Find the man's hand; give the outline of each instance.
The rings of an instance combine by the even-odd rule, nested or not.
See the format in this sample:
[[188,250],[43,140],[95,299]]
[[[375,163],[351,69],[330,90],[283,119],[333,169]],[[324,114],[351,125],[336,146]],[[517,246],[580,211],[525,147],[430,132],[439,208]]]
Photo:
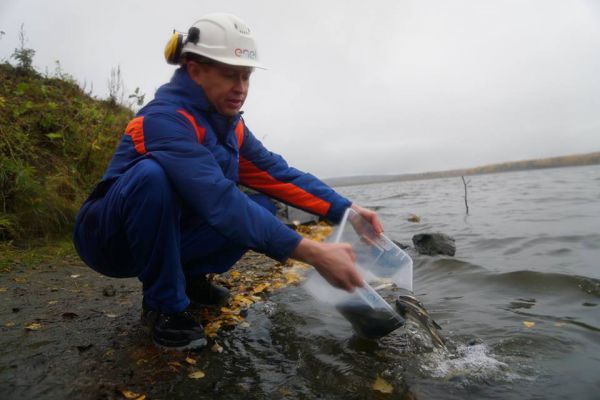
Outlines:
[[[292,258],[305,262],[314,266],[317,270],[328,282],[334,286],[351,292],[357,287],[362,287],[364,283],[363,279],[355,265],[356,257],[350,244],[344,243],[322,243],[304,238],[291,254]],[[374,232],[378,235],[383,233],[383,226],[376,212],[354,204],[351,208],[362,217],[368,223],[372,226]]]
[[355,265],[355,256],[351,246],[346,243],[322,243],[304,238],[292,253],[290,257],[305,262],[314,266],[321,275],[331,284],[335,287],[352,292],[354,288],[363,286],[363,279]]
[[384,231],[383,226],[376,212],[362,207],[358,205],[354,204],[350,207],[371,224],[376,234],[382,234]]

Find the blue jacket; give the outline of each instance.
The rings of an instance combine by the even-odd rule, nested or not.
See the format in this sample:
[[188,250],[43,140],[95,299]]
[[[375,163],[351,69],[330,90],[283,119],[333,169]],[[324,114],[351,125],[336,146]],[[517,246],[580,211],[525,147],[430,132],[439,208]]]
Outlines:
[[266,210],[249,199],[238,187],[239,183],[293,206],[324,217],[334,222],[339,221],[350,202],[312,175],[290,167],[282,157],[267,150],[245,125],[240,114],[230,119],[220,114],[209,104],[201,87],[192,80],[184,69],[179,68],[170,82],[159,88],[153,100],[141,110],[129,124],[100,184],[104,189],[133,165],[146,157],[150,157],[161,165],[184,204],[219,232],[235,242],[279,260],[286,260],[302,238],[297,233],[283,224]]

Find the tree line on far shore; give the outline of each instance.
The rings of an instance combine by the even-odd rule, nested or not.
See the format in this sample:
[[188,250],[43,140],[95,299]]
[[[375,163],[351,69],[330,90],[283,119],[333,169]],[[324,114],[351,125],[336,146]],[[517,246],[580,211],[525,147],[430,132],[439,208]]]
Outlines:
[[486,174],[546,168],[554,168],[600,164],[600,152],[594,152],[592,153],[580,154],[538,159],[526,160],[493,164],[471,168],[410,174],[392,175],[376,175],[335,178],[331,178],[326,181],[333,186],[343,186],[400,181],[418,180]]

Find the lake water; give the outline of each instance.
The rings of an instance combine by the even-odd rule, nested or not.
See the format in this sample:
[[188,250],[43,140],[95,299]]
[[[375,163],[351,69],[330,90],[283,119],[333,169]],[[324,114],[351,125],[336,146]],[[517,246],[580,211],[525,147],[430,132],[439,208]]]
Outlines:
[[[248,316],[252,329],[234,331],[224,340],[227,353],[213,360],[220,378],[212,384],[211,391],[215,398],[313,398],[336,399],[391,398],[443,399],[484,398],[513,399],[599,399],[600,393],[600,166],[592,166],[517,172],[469,177],[468,195],[469,215],[465,213],[463,182],[455,178],[341,187],[340,192],[362,205],[378,209],[390,238],[409,244],[414,233],[442,232],[456,238],[457,253],[454,257],[414,255],[414,293],[440,325],[449,349],[434,349],[416,326],[408,325],[377,341],[370,341],[354,336],[349,323],[337,313],[312,299],[302,287],[292,287],[272,295],[270,301],[253,307]],[[175,391],[174,397],[189,398],[199,389],[193,382],[183,381]],[[393,387],[392,395],[373,391],[373,384],[379,376]],[[406,221],[410,214],[419,215],[421,223]],[[385,295],[392,300],[397,293],[392,290]]]

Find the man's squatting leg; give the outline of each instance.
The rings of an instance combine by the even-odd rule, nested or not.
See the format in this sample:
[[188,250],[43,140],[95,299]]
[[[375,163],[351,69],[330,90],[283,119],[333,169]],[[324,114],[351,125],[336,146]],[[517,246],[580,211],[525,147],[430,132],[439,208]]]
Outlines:
[[[78,214],[74,238],[75,245],[82,259],[92,268],[105,275],[115,277],[137,277],[143,282],[145,306],[166,313],[175,313],[183,310],[190,304],[186,292],[186,280],[212,272],[221,273],[232,267],[247,250],[224,237],[198,217],[189,217],[190,212],[184,208],[159,164],[150,158],[138,163],[117,180],[104,196],[86,203]],[[256,202],[274,213],[275,209],[269,198],[261,194],[250,196]]]

